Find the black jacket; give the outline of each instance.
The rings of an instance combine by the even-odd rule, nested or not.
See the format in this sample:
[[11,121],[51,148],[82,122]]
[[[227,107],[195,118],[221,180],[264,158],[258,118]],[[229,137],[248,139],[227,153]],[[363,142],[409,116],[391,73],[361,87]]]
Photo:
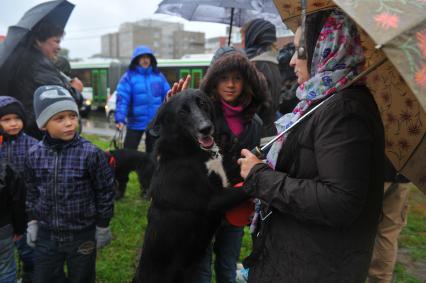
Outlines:
[[259,145],[262,131],[262,120],[255,114],[251,120],[246,122],[244,131],[238,138],[232,133],[227,124],[221,108],[221,104],[216,102],[215,105],[215,139],[221,149],[221,153],[223,157],[223,165],[229,181],[232,186],[244,180],[240,177],[240,168],[236,161],[241,157],[241,150],[244,148],[251,149]]
[[25,230],[26,226],[25,205],[25,189],[23,181],[15,170],[4,159],[0,159],[0,227],[10,224],[13,226],[14,234],[22,234]]
[[76,100],[77,104],[81,104],[82,100],[82,96],[72,87],[65,77],[61,75],[55,65],[36,48],[29,48],[28,50],[22,51],[22,55],[16,64],[15,68],[15,72],[10,83],[9,88],[10,94],[22,103],[27,113],[27,121],[25,131],[30,135],[41,141],[42,135],[36,124],[33,106],[33,94],[38,87],[45,85],[59,85],[69,90],[71,94]]
[[268,95],[271,100],[271,105],[268,107],[262,107],[258,113],[264,124],[263,126],[264,130],[262,136],[263,137],[272,136],[276,134],[276,129],[274,124],[275,118],[275,113],[278,111],[279,105],[281,86],[281,77],[278,65],[278,62],[275,55],[272,51],[268,51],[261,54],[251,59],[251,60],[255,65],[257,70],[262,73],[266,80],[268,88]]
[[263,243],[257,250],[259,254],[250,270],[249,282],[263,283],[294,282],[365,282],[381,209],[383,190],[384,130],[377,107],[371,95],[366,88],[352,88],[336,94],[290,134],[279,155],[276,171],[263,164],[257,165],[252,169],[245,183],[246,190],[253,196],[259,198],[272,210],[272,214],[263,222],[263,237],[256,239],[256,244]]

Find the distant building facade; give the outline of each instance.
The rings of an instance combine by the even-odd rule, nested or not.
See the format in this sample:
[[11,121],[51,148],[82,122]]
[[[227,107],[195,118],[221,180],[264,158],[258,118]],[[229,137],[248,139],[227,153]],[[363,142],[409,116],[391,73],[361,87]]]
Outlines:
[[185,54],[200,53],[204,53],[205,47],[205,33],[197,32],[184,31],[183,24],[148,19],[144,19],[133,23],[125,23],[121,25],[117,33],[104,34],[101,38],[101,56],[112,58],[126,59],[130,58],[135,47],[142,44],[151,47],[154,51],[157,58],[180,58]]

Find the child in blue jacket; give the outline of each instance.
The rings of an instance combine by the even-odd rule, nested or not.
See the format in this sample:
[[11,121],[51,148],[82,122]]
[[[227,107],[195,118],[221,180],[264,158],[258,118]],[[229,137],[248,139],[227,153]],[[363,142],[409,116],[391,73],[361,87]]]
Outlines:
[[[26,122],[25,113],[22,103],[10,96],[0,96],[0,134],[2,138],[2,142],[0,144],[0,159],[7,161],[13,167],[17,174],[22,175],[24,170],[24,162],[26,154],[31,146],[37,143],[37,140],[27,135],[23,132]],[[34,262],[34,250],[26,244],[25,235],[16,241],[15,244],[18,250],[19,256],[23,263],[22,270],[22,283],[32,282],[32,277]]]
[[113,215],[113,173],[107,162],[105,153],[86,140],[80,137],[77,132],[78,120],[78,108],[73,98],[67,90],[59,86],[41,86],[34,92],[34,110],[38,127],[46,132],[43,139],[29,150],[25,165],[26,169],[26,179],[30,184],[27,191],[27,211],[30,219],[27,229],[27,240],[28,244],[35,246],[36,261],[34,273],[34,282],[62,282],[64,273],[57,270],[63,270],[64,263],[67,264],[69,282],[95,282],[96,248],[101,248],[109,243],[112,237],[109,227],[109,222]]

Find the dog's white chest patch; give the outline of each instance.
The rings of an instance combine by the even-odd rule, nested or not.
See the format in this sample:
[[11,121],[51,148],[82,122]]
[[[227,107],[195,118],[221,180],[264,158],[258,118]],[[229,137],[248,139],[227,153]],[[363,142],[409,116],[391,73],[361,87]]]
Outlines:
[[223,156],[219,155],[217,157],[210,159],[206,162],[205,163],[208,173],[214,172],[215,173],[221,177],[223,187],[227,187],[228,185],[228,180],[225,171],[223,167],[222,161],[222,157]]

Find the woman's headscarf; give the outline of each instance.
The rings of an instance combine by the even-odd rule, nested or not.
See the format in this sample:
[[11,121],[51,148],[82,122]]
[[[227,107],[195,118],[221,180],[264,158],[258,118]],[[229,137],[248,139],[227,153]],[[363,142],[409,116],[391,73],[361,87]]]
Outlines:
[[[335,93],[357,76],[360,72],[365,60],[363,51],[357,29],[353,22],[343,13],[339,11],[333,11],[325,22],[316,44],[312,59],[310,79],[300,85],[297,90],[296,94],[300,101],[293,110],[292,112],[285,115],[275,122],[278,133],[282,132],[296,122],[314,102],[321,100]],[[268,163],[275,168],[279,152],[286,137],[286,134],[273,144],[267,156]]]
[[276,29],[274,25],[270,22],[262,19],[255,19],[247,24],[247,26],[244,30],[245,38],[244,37],[245,45],[245,50],[248,57],[250,59],[262,53],[267,51],[271,48],[272,44],[276,42]]

